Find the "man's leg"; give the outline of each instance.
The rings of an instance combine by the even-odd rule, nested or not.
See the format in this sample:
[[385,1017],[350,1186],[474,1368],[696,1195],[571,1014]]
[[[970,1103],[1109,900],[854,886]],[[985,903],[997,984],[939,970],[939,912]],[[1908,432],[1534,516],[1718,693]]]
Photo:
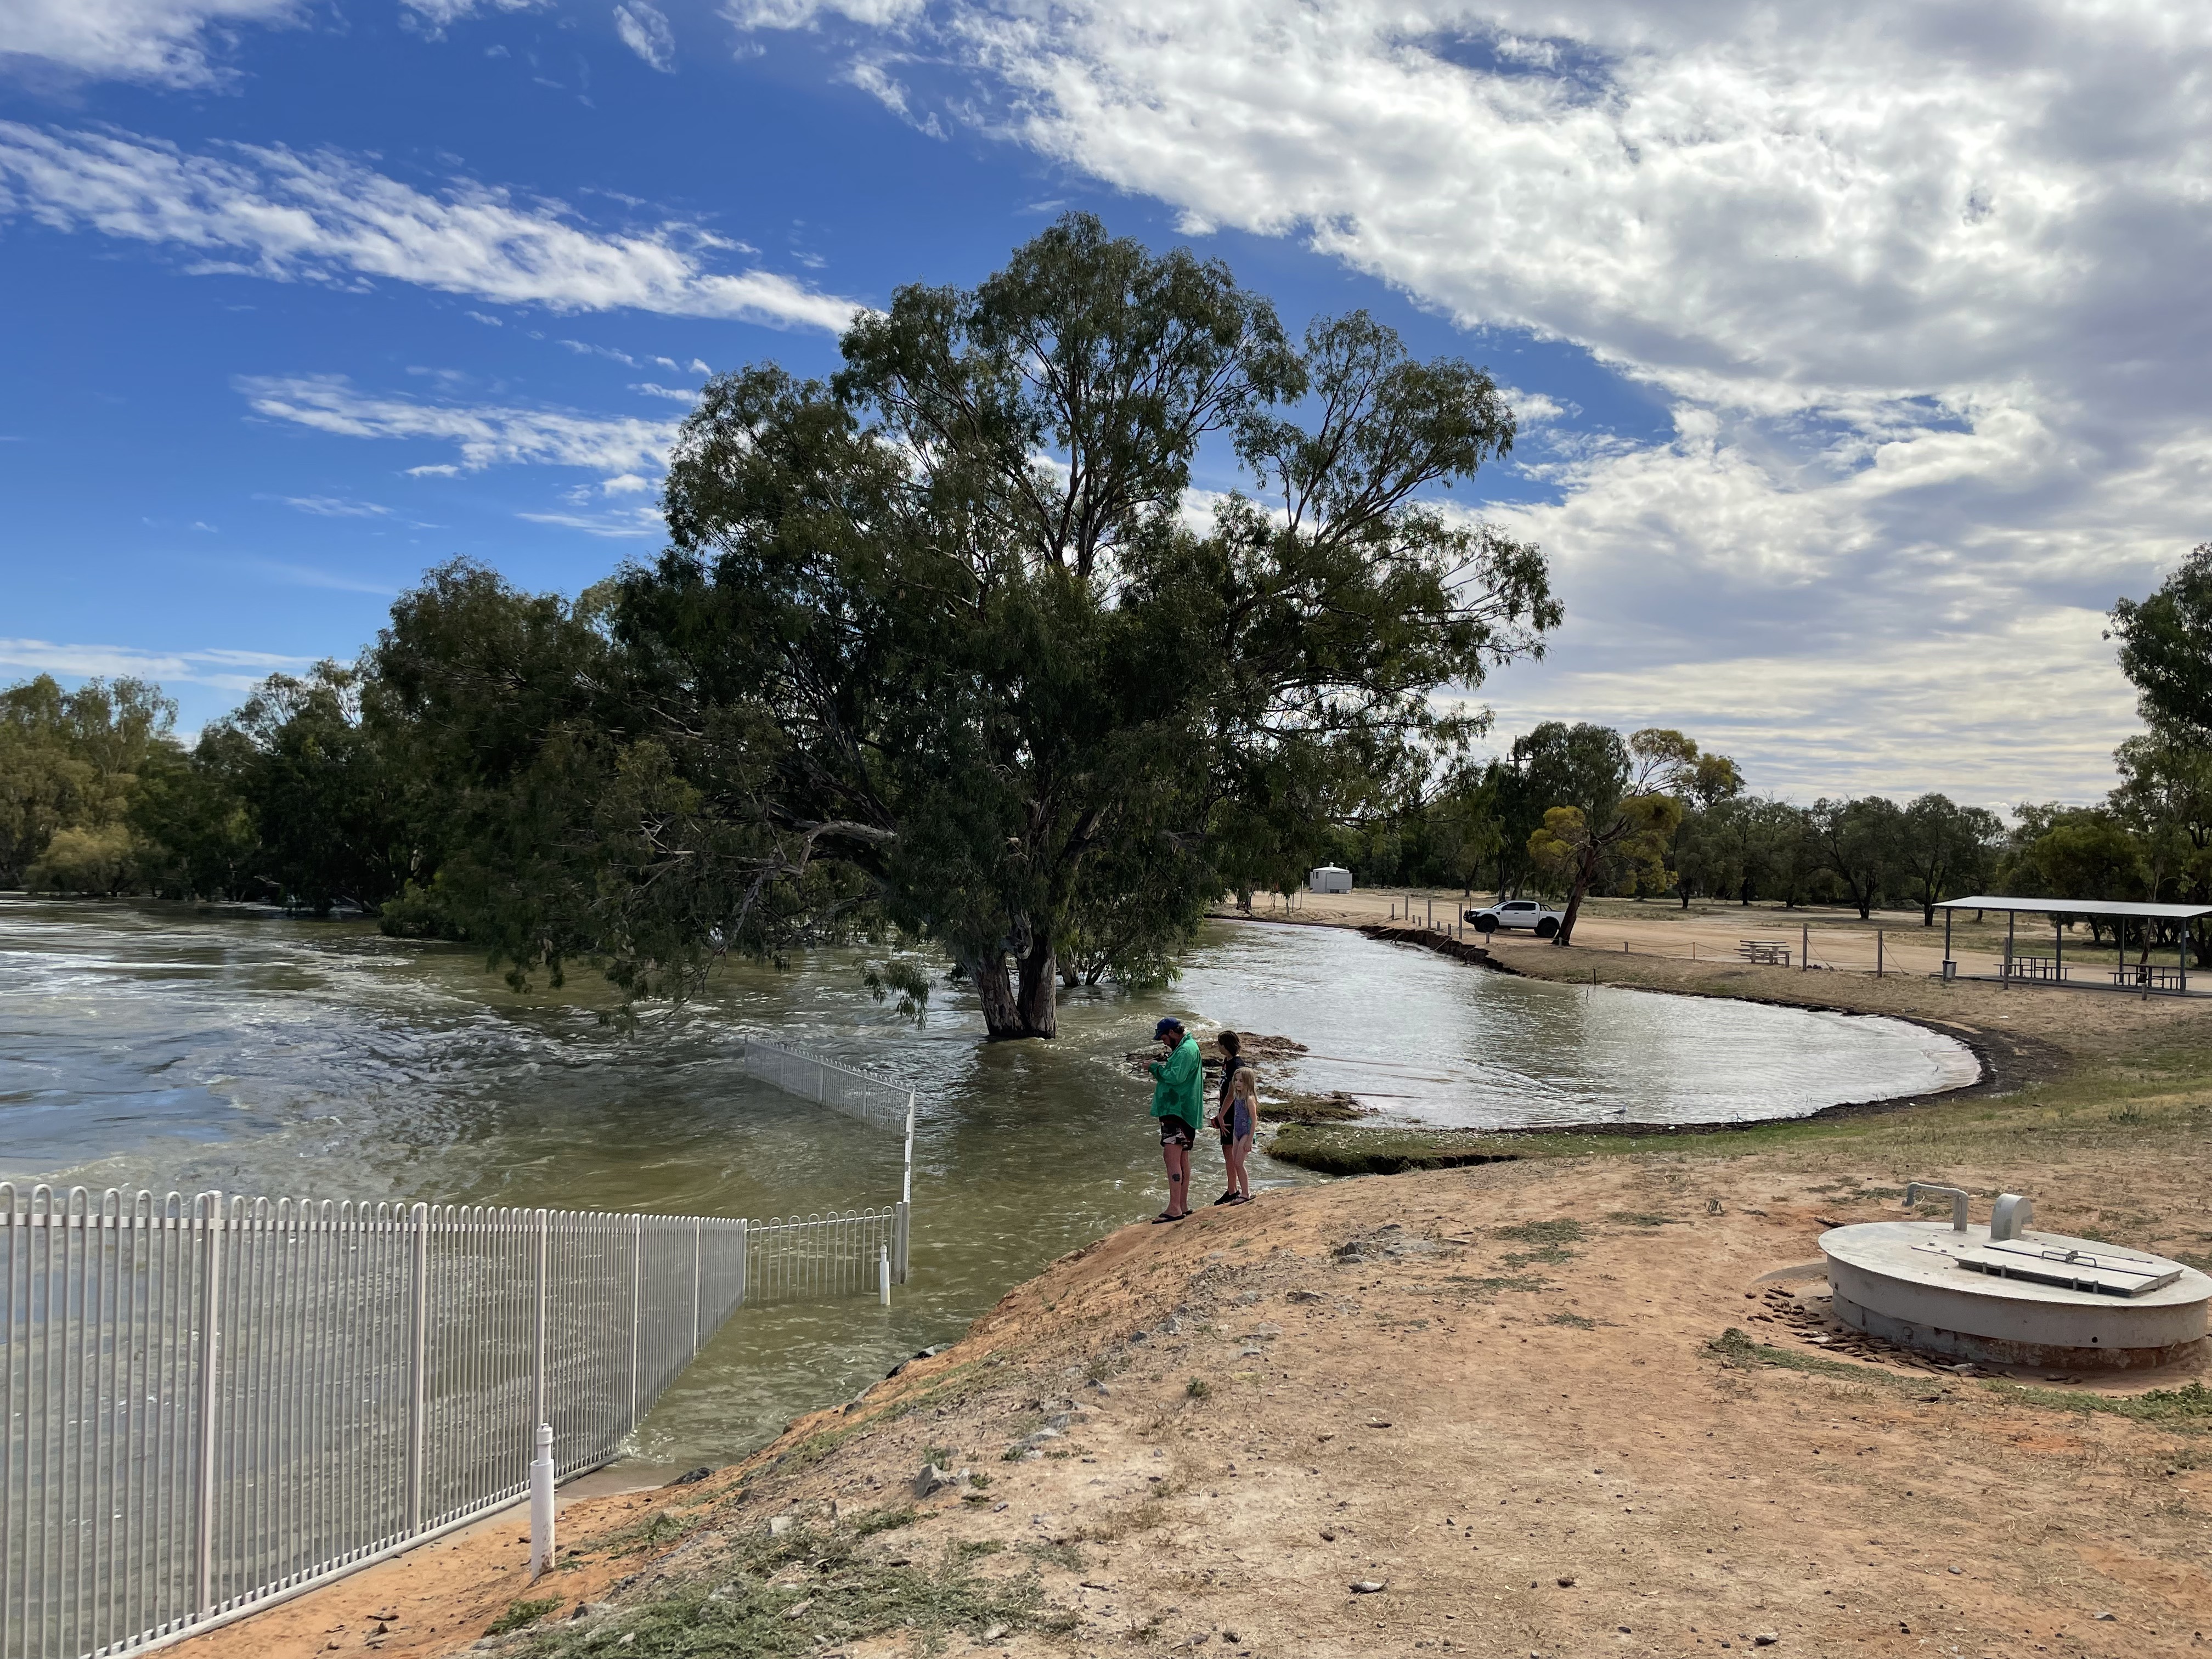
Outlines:
[[1166,1212],[1170,1215],[1181,1215],[1188,1210],[1188,1182],[1190,1148],[1178,1139],[1170,1139],[1162,1144],[1170,1189]]

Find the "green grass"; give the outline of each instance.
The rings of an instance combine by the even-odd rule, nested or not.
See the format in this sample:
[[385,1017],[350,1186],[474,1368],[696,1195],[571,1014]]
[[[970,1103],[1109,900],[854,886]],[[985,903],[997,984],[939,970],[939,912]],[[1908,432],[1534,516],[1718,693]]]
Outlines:
[[556,1609],[564,1598],[559,1595],[543,1598],[516,1600],[485,1629],[484,1635],[489,1637],[502,1635],[532,1624]]
[[2191,1433],[2212,1432],[2212,1389],[2193,1381],[2176,1389],[2154,1390],[2135,1395],[2111,1395],[2050,1389],[1998,1382],[1985,1385],[2009,1402],[2057,1411],[2115,1415]]
[[1650,1229],[1669,1224],[1679,1224],[1680,1218],[1648,1212],[1616,1211],[1609,1212],[1603,1218],[1613,1224]]
[[994,1541],[946,1548],[928,1559],[897,1558],[866,1547],[861,1527],[795,1526],[779,1539],[750,1528],[706,1560],[686,1564],[685,1582],[583,1630],[564,1627],[532,1632],[525,1652],[546,1657],[615,1651],[615,1631],[629,1638],[620,1649],[629,1659],[707,1659],[743,1654],[749,1659],[793,1659],[896,1631],[909,1633],[918,1651],[934,1652],[955,1632],[977,1638],[993,1625],[1015,1630],[1058,1627],[1060,1620],[1044,1607],[1032,1565],[1012,1577],[980,1576],[973,1564],[1004,1548]]
[[1188,1380],[1185,1391],[1188,1396],[1194,1399],[1202,1400],[1210,1396],[1212,1391],[1211,1385],[1203,1378],[1194,1376]]
[[1755,1342],[1738,1328],[1731,1327],[1706,1344],[1706,1352],[1728,1364],[1741,1369],[1768,1367],[1843,1378],[1856,1382],[1879,1382],[1899,1385],[1918,1382],[1870,1367],[1814,1356]]

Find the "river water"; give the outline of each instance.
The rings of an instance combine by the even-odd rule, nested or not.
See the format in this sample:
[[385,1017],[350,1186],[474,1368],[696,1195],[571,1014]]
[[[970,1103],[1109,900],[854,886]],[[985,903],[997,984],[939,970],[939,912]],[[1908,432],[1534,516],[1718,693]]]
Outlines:
[[[1057,1042],[984,1045],[972,996],[942,986],[917,1024],[870,999],[854,953],[817,952],[790,970],[732,965],[703,999],[624,1035],[602,1022],[592,988],[515,994],[465,950],[384,939],[366,925],[201,914],[187,907],[0,900],[0,1181],[768,1217],[888,1202],[898,1192],[899,1138],[775,1093],[738,1069],[737,1039],[748,1029],[893,1073],[919,1088],[912,1280],[888,1311],[867,1302],[742,1311],[673,1388],[637,1436],[638,1455],[659,1462],[720,1461],[761,1443],[793,1413],[848,1397],[916,1346],[946,1340],[1053,1257],[1158,1207],[1164,1193],[1146,1080],[1128,1066],[1160,1012],[1301,1040],[1311,1051],[1275,1084],[1354,1093],[1389,1121],[1462,1126],[1770,1118],[1972,1082],[1976,1063],[1960,1044],[1902,1022],[1517,980],[1335,929],[1212,923],[1171,992],[1135,999],[1107,991],[1070,994]],[[1218,1159],[1202,1147],[1196,1179],[1201,1204],[1218,1190]],[[1255,1184],[1314,1178],[1255,1155]]]

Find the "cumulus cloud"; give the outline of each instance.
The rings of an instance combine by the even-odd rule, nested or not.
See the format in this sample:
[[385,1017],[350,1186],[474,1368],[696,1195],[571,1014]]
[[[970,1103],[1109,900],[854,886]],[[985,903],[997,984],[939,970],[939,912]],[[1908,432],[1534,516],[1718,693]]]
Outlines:
[[1883,789],[1968,771],[1999,754],[2022,790],[2099,791],[2129,702],[2097,628],[2102,611],[2205,536],[2212,417],[2203,404],[2212,317],[2200,294],[2212,230],[2212,13],[2133,0],[2089,9],[2040,0],[1997,12],[1965,0],[1870,0],[1792,13],[1785,28],[1747,0],[1627,5],[1620,0],[953,0],[900,26],[963,68],[951,107],[1060,163],[1167,205],[1194,234],[1216,226],[1297,239],[1463,322],[1580,345],[1673,409],[1674,438],[1649,446],[1578,428],[1532,400],[1517,459],[1557,500],[1513,516],[1553,552],[1571,619],[1548,665],[1498,683],[1507,720],[1602,708],[1622,723],[1727,724],[1761,775]]
[[424,441],[453,446],[460,460],[409,469],[416,475],[439,476],[501,465],[538,464],[588,469],[613,477],[662,472],[679,423],[674,421],[594,416],[563,410],[428,402],[362,392],[341,376],[244,377],[234,382],[255,414],[337,435],[367,439]]
[[383,278],[504,303],[535,303],[562,313],[631,308],[668,314],[842,330],[857,307],[769,271],[716,272],[705,259],[725,245],[693,228],[672,223],[625,234],[601,234],[579,224],[559,204],[520,203],[506,192],[465,180],[432,196],[337,154],[238,145],[206,155],[129,135],[44,130],[0,121],[0,216],[25,216],[52,228],[171,246],[193,257],[192,270],[347,284]]
[[646,0],[629,0],[629,3],[616,5],[613,14],[618,36],[639,58],[656,70],[665,73],[674,72],[674,35],[667,17]]
[[35,62],[89,78],[133,80],[179,87],[201,86],[221,79],[222,71],[209,59],[210,35],[220,40],[242,24],[295,21],[300,9],[295,0],[9,0],[0,7],[0,66],[11,58]]

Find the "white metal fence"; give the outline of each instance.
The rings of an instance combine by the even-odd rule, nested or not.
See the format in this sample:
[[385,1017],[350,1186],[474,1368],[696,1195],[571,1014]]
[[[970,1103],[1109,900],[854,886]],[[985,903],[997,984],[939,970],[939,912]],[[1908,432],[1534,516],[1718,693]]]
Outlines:
[[[560,1474],[604,1463],[702,1346],[741,1305],[857,1294],[907,1277],[911,1205],[771,1220],[129,1193],[0,1188],[0,1659],[85,1659],[139,1650],[216,1625],[511,1503],[527,1492],[534,1425],[550,1423]],[[746,1068],[779,1086],[905,1132],[910,1193],[913,1095],[866,1074],[756,1042]]]

